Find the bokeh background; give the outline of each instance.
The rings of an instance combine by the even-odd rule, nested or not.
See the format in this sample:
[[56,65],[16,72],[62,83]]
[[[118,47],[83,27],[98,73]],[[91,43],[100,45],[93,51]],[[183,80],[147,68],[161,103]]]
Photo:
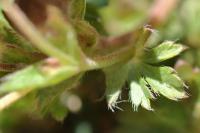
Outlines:
[[[120,111],[112,112],[108,110],[106,100],[103,98],[105,89],[104,76],[101,71],[93,71],[87,73],[77,86],[63,94],[60,98],[57,105],[46,110],[42,110],[44,113],[48,111],[53,112],[56,116],[49,114],[42,115],[36,112],[37,105],[33,101],[34,98],[31,94],[22,99],[6,110],[0,113],[0,133],[161,133],[200,133],[200,52],[200,0],[87,0],[87,6],[85,19],[97,29],[100,34],[107,36],[119,36],[144,25],[151,25],[155,30],[149,44],[156,45],[166,40],[174,41],[185,45],[189,48],[178,57],[164,63],[174,67],[180,76],[190,88],[186,90],[191,97],[177,102],[171,101],[161,96],[158,100],[152,102],[153,112],[139,108],[138,112],[134,112],[130,104],[122,103],[119,106],[125,111]],[[34,11],[38,14],[38,7],[33,4],[31,6],[27,4],[34,0],[27,1],[25,0],[18,0],[19,4],[27,13],[29,8],[33,10],[30,14]],[[41,101],[53,94],[44,92],[40,98]],[[61,120],[60,115],[67,113],[64,120]],[[61,109],[60,104],[65,107]],[[20,2],[25,4],[20,4]]]

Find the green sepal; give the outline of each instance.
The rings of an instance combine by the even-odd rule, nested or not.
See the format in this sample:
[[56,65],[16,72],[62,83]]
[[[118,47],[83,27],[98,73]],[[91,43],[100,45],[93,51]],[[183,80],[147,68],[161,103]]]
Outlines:
[[176,73],[175,70],[169,67],[156,67],[149,65],[143,64],[141,70],[140,70],[145,79],[150,86],[153,91],[158,94],[161,94],[166,97],[173,100],[177,100],[188,97],[186,93],[183,89],[184,87],[188,87],[185,84]]
[[150,99],[154,99],[154,97],[151,92],[149,88],[148,89],[148,84],[145,80],[143,76],[142,76],[140,71],[138,71],[138,68],[133,64],[131,64],[132,66],[130,71],[129,74],[128,80],[130,89],[129,92],[130,101],[132,104],[135,112],[136,111],[137,111],[139,106],[141,105],[144,108],[148,110],[152,110],[150,111],[154,110],[151,108]]
[[121,90],[126,81],[128,77],[129,68],[129,64],[127,63],[123,64],[119,64],[108,68],[106,68],[103,70],[105,74],[106,78],[106,95],[108,103],[108,108],[112,110],[113,112],[115,107],[116,109],[117,107],[117,100],[119,99],[121,92]]
[[144,86],[140,84],[140,83],[136,81],[132,81],[130,84],[130,89],[129,94],[132,105],[133,103],[134,111],[137,111],[140,104],[143,108],[144,108],[148,110],[152,110],[150,103],[150,100],[147,93],[144,92],[147,91],[145,92],[149,91],[146,89],[148,89],[144,84]]
[[150,49],[147,49],[144,56],[144,62],[152,64],[160,63],[161,62],[172,58],[178,55],[183,51],[187,48],[186,47],[180,44],[177,44],[171,41],[166,41],[159,45],[154,48]]

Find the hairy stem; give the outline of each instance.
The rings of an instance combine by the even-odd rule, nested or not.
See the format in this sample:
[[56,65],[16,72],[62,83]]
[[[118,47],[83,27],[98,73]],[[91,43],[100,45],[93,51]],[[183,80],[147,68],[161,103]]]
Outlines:
[[[141,53],[140,53],[147,41],[152,32],[152,31],[151,27],[147,26],[143,27],[145,28],[139,29],[139,30],[140,35],[137,37],[132,37],[130,36],[131,39],[127,42],[121,43],[125,46],[121,48],[120,48],[115,51],[102,56],[94,56],[92,59],[91,63],[89,67],[91,69],[97,69],[106,67],[111,66],[118,63],[127,61],[134,57],[136,54],[136,52],[140,54],[143,54]],[[135,34],[132,34],[139,31],[133,31],[135,32],[129,34],[133,36]],[[128,43],[126,44],[123,43]]]
[[[16,4],[10,4],[7,0],[3,0],[3,6],[5,13],[9,19],[20,32],[22,34],[33,44],[40,50],[46,54],[56,58],[62,63],[66,65],[69,63],[74,66],[78,68],[77,71],[70,75],[71,77],[82,72],[84,72],[90,70],[99,69],[111,66],[115,64],[116,64],[127,61],[134,57],[134,56],[136,52],[135,51],[145,43],[147,39],[150,35],[149,28],[147,27],[143,29],[143,34],[136,37],[134,36],[133,38],[134,33],[130,33],[129,39],[128,41],[123,39],[122,38],[122,42],[120,38],[120,43],[118,43],[124,45],[123,46],[103,55],[99,55],[95,54],[94,56],[90,57],[86,57],[86,64],[85,66],[85,62],[81,65],[72,57],[70,56],[66,53],[64,53],[60,50],[52,45],[42,37],[42,36],[37,30],[35,27],[18,7]],[[9,93],[9,94],[0,99],[0,111],[7,107],[22,97],[28,94],[32,90],[28,89],[24,89],[26,90],[15,92]],[[54,66],[54,60],[50,60],[49,64],[53,63]],[[105,49],[99,49],[103,51]],[[141,32],[135,31],[139,33]]]

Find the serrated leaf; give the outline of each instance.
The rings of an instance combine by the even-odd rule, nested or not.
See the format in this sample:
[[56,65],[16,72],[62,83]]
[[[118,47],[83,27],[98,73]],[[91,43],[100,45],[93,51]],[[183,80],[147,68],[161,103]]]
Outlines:
[[149,65],[145,64],[143,64],[141,70],[141,74],[142,72],[143,76],[152,78],[153,79],[157,80],[163,83],[166,83],[170,85],[179,90],[180,90],[185,87],[187,86],[185,84],[177,74],[175,70],[173,68],[165,66],[159,67]]
[[132,64],[132,68],[129,74],[130,89],[129,93],[130,99],[134,107],[134,110],[137,110],[140,105],[144,108],[148,110],[152,110],[151,106],[150,105],[150,99],[154,99],[160,94],[172,100],[177,100],[188,97],[187,96],[186,92],[182,89],[186,86],[183,81],[179,78],[174,69],[173,69],[169,67],[158,67],[145,64],[138,64],[136,65]]
[[86,7],[86,0],[71,0],[70,10],[68,11],[70,11],[70,15],[72,19],[80,19],[80,20],[84,19]]
[[50,61],[46,60],[41,62],[34,65],[32,65],[24,69],[14,73],[8,75],[4,77],[0,80],[1,82],[0,89],[0,93],[4,93],[12,91],[16,91],[26,89],[35,89],[49,86],[54,85],[60,82],[77,74],[78,72],[78,68],[77,70],[76,66],[65,66],[58,64],[51,64]]
[[129,68],[129,64],[123,64],[125,65],[118,64],[118,66],[114,66],[104,69],[104,71],[106,78],[106,93],[108,104],[108,106],[113,112],[115,107],[116,107],[117,101],[121,93],[121,90],[124,84],[128,77]]
[[162,83],[158,81],[148,77],[146,79],[149,84],[152,88],[152,89],[157,91],[157,92],[170,99],[173,100],[177,101],[178,100],[184,98],[188,97],[187,96],[186,92],[182,91],[179,91],[175,88],[166,83]]
[[183,99],[181,98],[186,98],[187,96],[186,92],[182,89],[186,86],[182,80],[178,77],[173,69],[169,67],[155,67],[148,65],[143,64],[142,66],[141,72],[147,82],[151,87],[154,92],[158,94],[160,93],[161,94],[170,99],[174,100]]
[[167,41],[165,42],[164,42],[156,47],[150,50],[147,49],[146,53],[144,57],[144,61],[151,64],[159,63],[163,61],[167,60],[174,57],[178,55],[187,48],[180,44],[175,44],[175,43],[171,41]]
[[134,110],[136,111],[138,107],[141,103],[142,101],[143,96],[144,98],[144,94],[142,90],[140,85],[134,81],[132,81],[130,85],[130,90],[129,94],[130,92],[130,97],[131,101],[134,106]]
[[151,107],[150,103],[150,99],[153,99],[154,97],[151,93],[147,85],[148,85],[148,84],[142,76],[140,72],[139,72],[137,68],[133,63],[131,68],[132,68],[129,73],[129,77],[130,89],[129,93],[130,99],[135,111],[137,111],[139,106],[141,105],[144,108],[148,110],[154,110]]
[[130,85],[130,89],[129,93],[131,101],[134,107],[134,111],[137,111],[140,104],[143,108],[144,108],[148,110],[152,110],[150,103],[150,101],[146,94],[144,93],[144,89],[145,89],[147,88],[142,88],[140,84],[136,81],[132,81]]
[[178,76],[176,71],[172,68],[170,67],[166,67],[167,66],[163,67],[158,67],[159,71],[160,69],[160,74],[163,82],[165,82],[169,84],[175,88],[179,90],[183,89],[184,87],[187,88],[187,87],[183,80]]

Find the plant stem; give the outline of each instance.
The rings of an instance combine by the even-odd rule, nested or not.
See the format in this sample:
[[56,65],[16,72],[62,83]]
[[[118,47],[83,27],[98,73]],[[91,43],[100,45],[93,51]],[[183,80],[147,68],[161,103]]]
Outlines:
[[[68,55],[52,45],[42,37],[42,36],[37,30],[35,27],[18,7],[16,4],[11,4],[5,0],[3,0],[3,7],[6,14],[9,19],[13,22],[15,27],[31,42],[40,50],[45,53],[58,59],[59,61],[60,62],[65,64],[69,63],[74,66],[78,68],[76,72],[69,76],[75,76],[75,75],[89,70],[100,69],[111,66],[118,63],[125,62],[129,60],[134,57],[135,54],[138,47],[142,47],[143,48],[142,46],[146,41],[150,34],[149,35],[149,30],[145,30],[148,28],[144,28],[144,31],[142,35],[138,37],[134,38],[131,32],[130,40],[128,41],[120,41],[120,44],[123,44],[123,46],[113,52],[104,54],[106,55],[95,55],[91,57],[86,57],[86,66],[84,61],[83,65],[78,64],[76,60],[72,57]],[[0,111],[7,107],[22,97],[26,95],[30,92],[31,92],[31,89],[24,89],[26,90],[15,92],[9,93],[9,94],[0,99]],[[62,72],[58,74],[63,74]],[[105,49],[101,49],[99,50],[103,50]]]
[[[76,64],[76,61],[75,61],[69,56],[47,42],[40,34],[36,29],[34,26],[26,17],[18,7],[16,4],[11,4],[8,2],[4,2],[4,9],[6,14],[9,18],[10,20],[14,22],[14,24],[23,35],[27,37],[28,41],[29,40],[38,48],[43,52],[49,55],[57,58],[62,62],[68,62],[72,64]],[[120,49],[111,53],[101,56],[95,56],[90,59],[89,57],[88,60],[88,64],[89,68],[85,67],[86,70],[103,68],[104,67],[110,66],[116,63],[130,59],[134,54],[135,48],[133,45],[133,44],[129,45],[126,45]],[[134,40],[132,43],[133,43],[136,41]]]
[[62,52],[57,48],[50,44],[47,40],[43,39],[42,35],[38,32],[34,26],[27,18],[24,14],[19,8],[16,4],[11,4],[8,2],[4,2],[8,0],[4,0],[3,3],[4,4],[3,6],[5,13],[10,20],[11,20],[20,32],[34,45],[40,50],[45,53],[49,55],[57,58],[62,62],[66,64],[67,63],[76,64],[76,60],[75,62],[74,59],[65,53]]
[[0,99],[0,112],[11,105],[12,104],[16,101],[28,94],[31,90],[32,89],[26,89],[22,91],[12,92],[8,94]]
[[91,59],[95,62],[96,62],[96,67],[95,64],[89,68],[92,69],[97,69],[106,67],[111,66],[118,63],[129,60],[130,58],[134,56],[135,51],[135,47],[132,45],[122,48],[119,50],[109,54],[107,54],[103,56],[96,56]]
[[[95,56],[89,60],[89,68],[92,69],[97,69],[111,66],[118,63],[127,61],[134,57],[136,55],[143,54],[140,52],[144,50],[143,49],[148,39],[152,32],[152,29],[150,27],[146,26],[142,29],[143,30],[139,29],[141,35],[135,38],[131,38],[130,42],[125,42],[129,44],[124,44],[125,46],[116,50],[117,51],[112,52],[102,56]],[[135,31],[132,33],[137,32],[139,31]]]

